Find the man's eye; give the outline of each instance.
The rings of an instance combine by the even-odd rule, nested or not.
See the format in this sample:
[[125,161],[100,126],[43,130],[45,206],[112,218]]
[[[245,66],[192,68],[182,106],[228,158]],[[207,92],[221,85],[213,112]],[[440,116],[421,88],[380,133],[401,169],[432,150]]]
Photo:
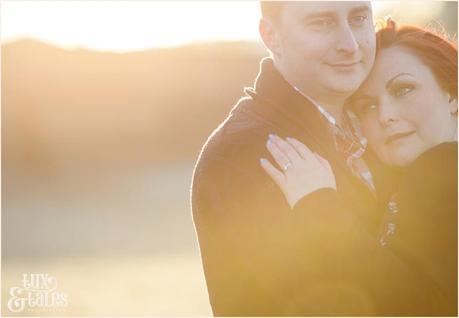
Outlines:
[[319,19],[315,19],[311,21],[308,22],[308,25],[315,27],[328,27],[332,26],[334,22],[332,19],[321,18]]
[[360,16],[355,16],[350,19],[350,23],[353,25],[361,25],[367,21],[368,17],[365,15],[358,15]]
[[412,86],[400,86],[395,88],[394,87],[393,94],[397,97],[402,97],[404,96],[413,90],[415,88]]

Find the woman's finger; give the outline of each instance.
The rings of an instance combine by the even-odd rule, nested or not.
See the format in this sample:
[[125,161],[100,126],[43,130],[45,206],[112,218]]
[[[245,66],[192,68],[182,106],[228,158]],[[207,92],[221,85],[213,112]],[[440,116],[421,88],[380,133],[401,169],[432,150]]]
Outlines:
[[290,160],[279,147],[279,146],[270,139],[268,139],[266,147],[276,162],[282,170],[286,170],[287,167],[292,164]]
[[287,137],[286,139],[295,149],[300,155],[303,159],[310,159],[313,154],[311,150],[305,145],[296,139],[291,137]]
[[275,135],[271,134],[270,138],[288,158],[289,162],[293,163],[297,163],[298,162],[302,159],[300,155],[293,146],[283,139]]
[[317,153],[313,153],[313,154],[322,165],[324,167],[330,170],[331,170],[331,167],[328,160],[325,159],[318,154]]
[[331,176],[333,176],[333,178],[330,178],[329,181],[328,185],[332,188],[337,189],[336,182],[336,178],[334,178],[334,176],[333,171],[329,162],[329,161],[320,156],[319,154],[315,153],[314,154],[314,155],[320,163],[326,170],[330,175]]
[[285,177],[283,173],[275,168],[267,159],[261,157],[260,162],[262,167],[275,182],[281,189],[284,183]]

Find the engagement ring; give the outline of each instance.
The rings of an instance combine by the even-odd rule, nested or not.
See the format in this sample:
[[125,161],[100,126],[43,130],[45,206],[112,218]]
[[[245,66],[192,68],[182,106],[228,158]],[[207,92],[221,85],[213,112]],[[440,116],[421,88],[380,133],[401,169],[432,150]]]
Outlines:
[[282,167],[285,172],[291,165],[291,163],[289,162]]

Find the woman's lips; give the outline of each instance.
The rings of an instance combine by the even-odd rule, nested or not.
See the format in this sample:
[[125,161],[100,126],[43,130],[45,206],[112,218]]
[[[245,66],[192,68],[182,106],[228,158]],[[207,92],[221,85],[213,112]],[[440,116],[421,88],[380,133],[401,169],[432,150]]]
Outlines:
[[393,134],[386,138],[385,143],[386,145],[398,140],[405,138],[415,133],[415,131],[410,131],[406,132],[398,133]]

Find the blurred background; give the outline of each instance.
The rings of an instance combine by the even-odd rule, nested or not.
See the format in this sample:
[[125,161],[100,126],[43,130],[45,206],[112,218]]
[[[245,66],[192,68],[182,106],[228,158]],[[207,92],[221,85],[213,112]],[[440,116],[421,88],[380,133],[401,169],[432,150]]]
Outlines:
[[[258,37],[259,2],[255,1],[185,1],[115,1],[1,1],[2,200],[1,228],[2,256],[2,315],[80,315],[117,315],[206,316],[211,315],[189,203],[189,192],[193,165],[206,138],[226,116],[243,92],[243,88],[252,85],[258,70],[259,60],[267,54]],[[391,15],[396,21],[426,26],[447,32],[453,38],[457,38],[457,2],[424,1],[375,1],[373,5],[375,18]],[[68,294],[68,307],[59,313],[51,311],[12,313],[6,307],[10,288],[21,285],[22,273],[49,273],[58,280],[58,290]]]

